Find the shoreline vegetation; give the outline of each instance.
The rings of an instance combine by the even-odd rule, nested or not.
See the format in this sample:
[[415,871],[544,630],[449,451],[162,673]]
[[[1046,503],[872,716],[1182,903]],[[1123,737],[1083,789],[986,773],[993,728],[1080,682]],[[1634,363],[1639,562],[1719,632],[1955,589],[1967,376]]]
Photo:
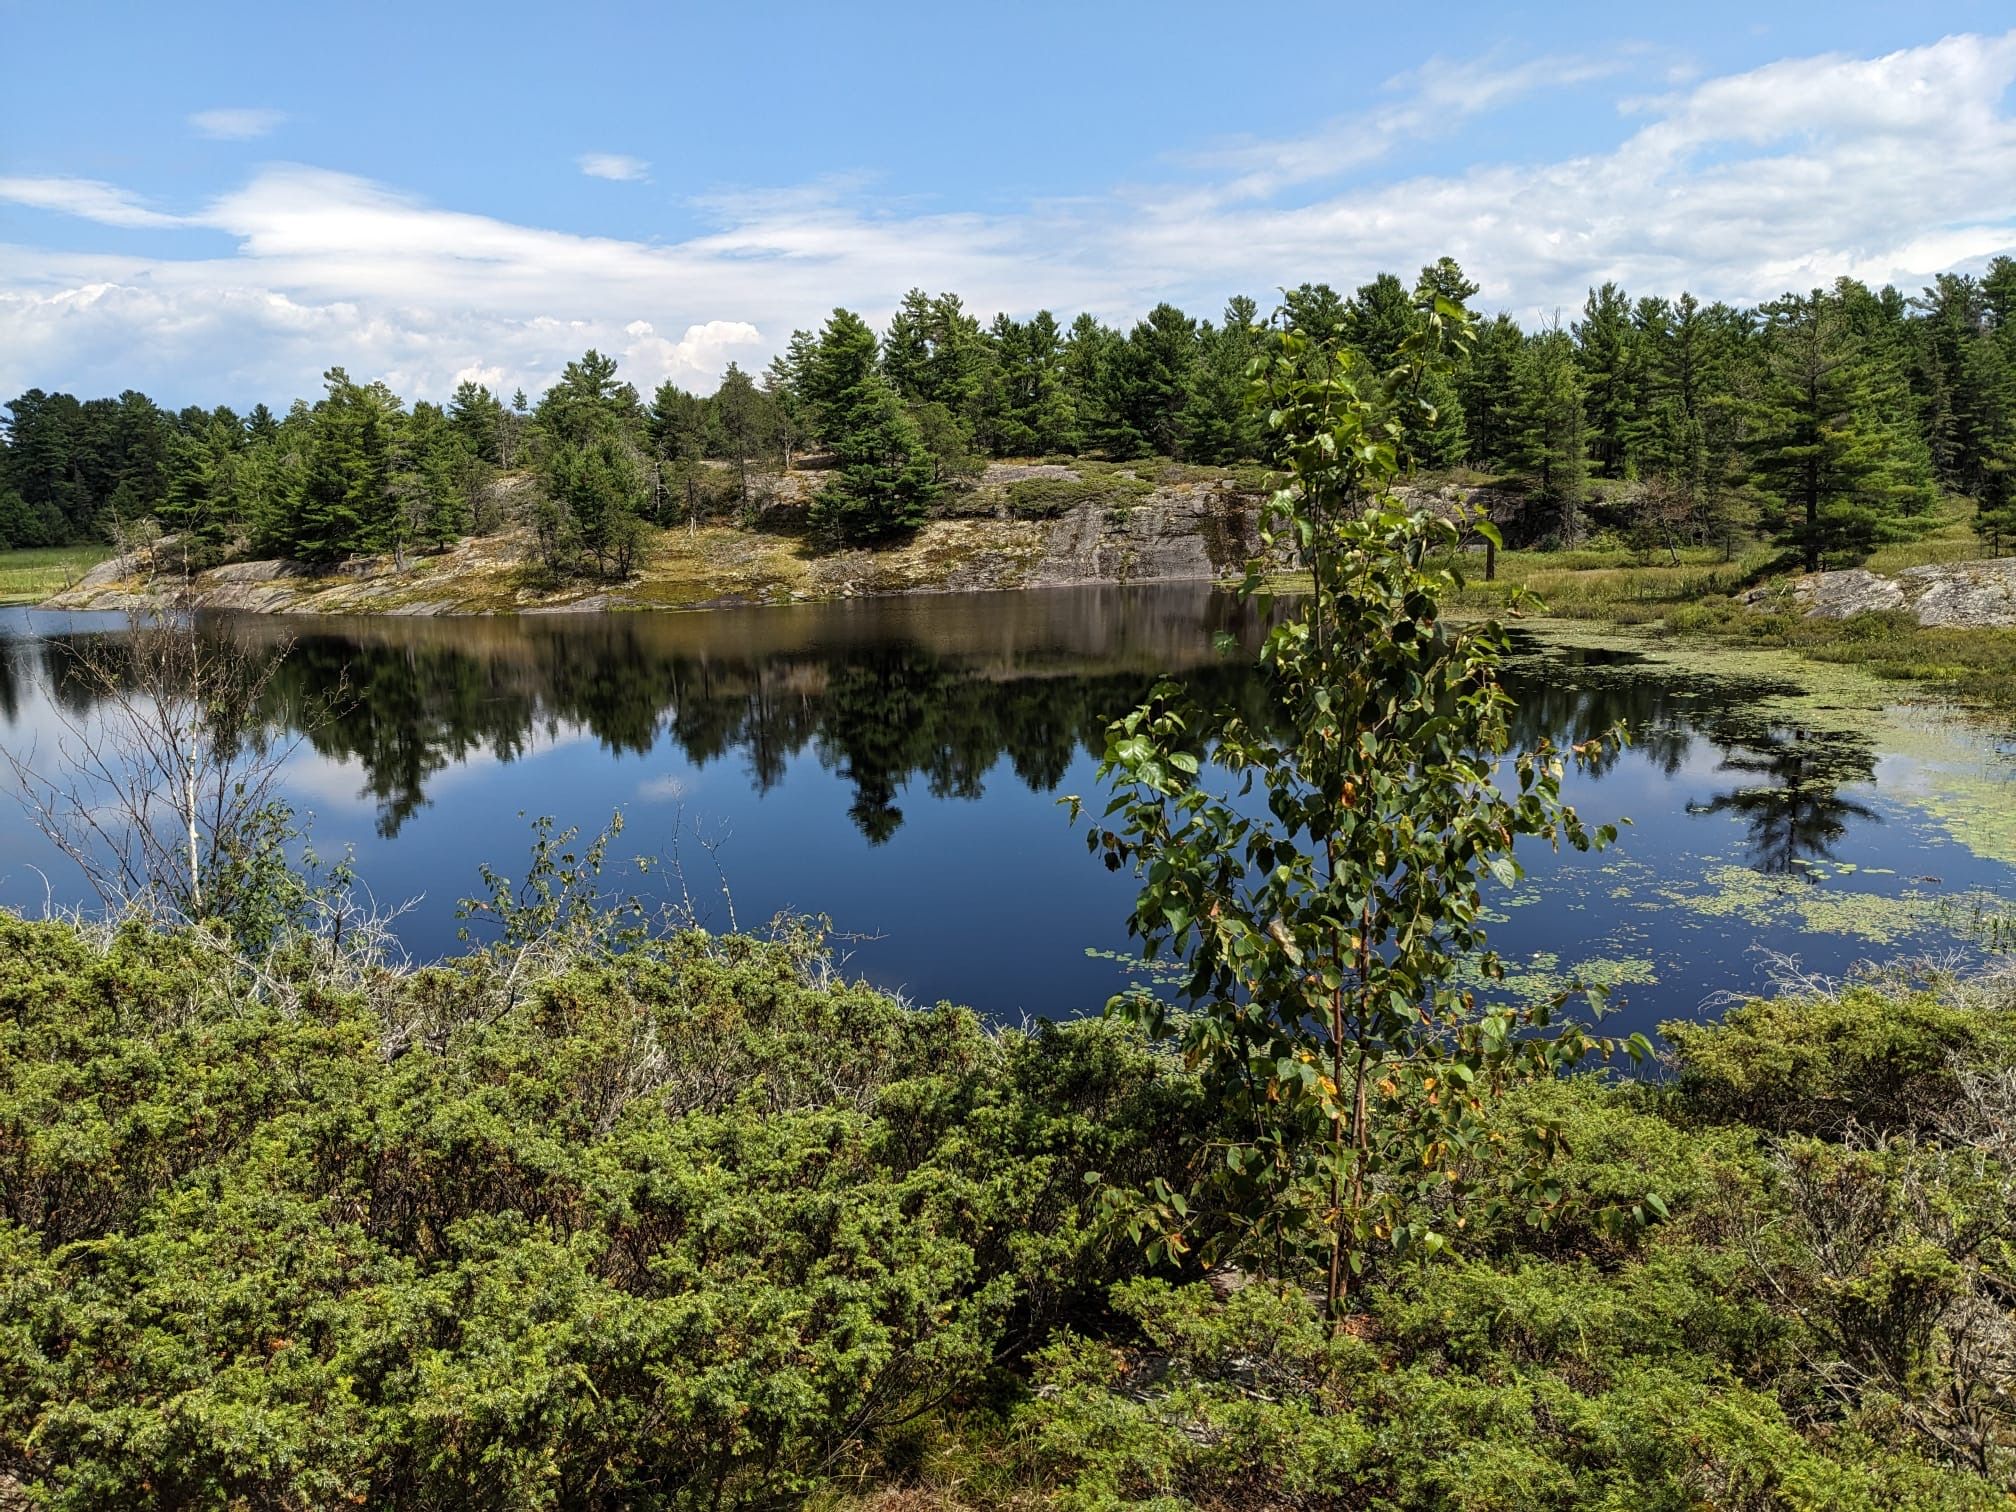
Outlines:
[[[931,527],[904,545],[839,554],[809,552],[795,539],[725,525],[669,530],[642,553],[638,579],[611,589],[578,584],[559,597],[508,547],[498,551],[477,540],[399,567],[307,577],[284,572],[201,576],[194,596],[172,573],[164,582],[122,572],[107,548],[68,548],[0,553],[0,602],[105,609],[190,601],[202,607],[280,614],[468,614],[696,609],[873,595],[1172,580],[1141,571],[1140,544],[1149,540],[1176,580],[1236,581],[1233,554],[1250,543],[1257,497],[1240,491],[1227,470],[1192,469],[1184,487],[1192,508],[1171,515],[1152,492],[1131,517],[1100,518],[1074,534],[1064,522],[984,515]],[[1625,628],[1680,643],[1785,651],[1822,664],[1848,665],[1989,711],[2016,708],[2016,627],[1920,625],[1908,610],[1874,610],[1835,617],[1813,613],[1792,595],[1778,552],[1758,545],[1729,561],[1715,548],[1682,549],[1675,560],[1656,560],[1614,539],[1572,551],[1510,550],[1497,554],[1494,580],[1484,581],[1482,552],[1469,548],[1461,562],[1470,581],[1449,602],[1457,613],[1507,613],[1523,591],[1545,617]],[[1922,538],[1874,553],[1867,569],[1880,575],[1978,559],[1968,513],[1959,507]],[[1199,525],[1210,517],[1224,522],[1215,535]]]
[[[1507,1138],[1540,1122],[1561,1136],[1547,1217],[1514,1206],[1469,1223],[1431,1268],[1382,1267],[1337,1333],[1304,1283],[1157,1263],[1086,1211],[1087,1182],[1174,1182],[1215,1116],[1179,1057],[1110,1019],[992,1030],[964,1009],[905,1005],[840,977],[817,934],[791,925],[763,938],[678,933],[614,956],[580,939],[515,988],[495,951],[423,966],[305,951],[252,980],[200,930],[0,919],[0,1485],[31,1505],[821,1506],[834,1509],[1180,1506],[1893,1509],[1998,1509],[2010,1486],[2008,1255],[2016,1234],[2016,987],[1895,971],[1836,990],[1801,982],[1706,1025],[1669,1026],[1673,1064],[1660,1082],[1581,1076],[1523,1087],[1490,1115]],[[1651,1187],[1666,1219],[1619,1230],[1598,1215]]]
[[[1515,838],[1591,852],[1617,835],[1561,801],[1568,768],[1603,760],[1617,732],[1518,746],[1495,611],[1526,564],[1484,513],[1410,506],[1394,485],[1450,424],[1432,403],[1497,341],[1534,399],[1531,463],[1558,483],[1585,460],[1577,353],[1638,326],[1620,290],[1592,294],[1585,332],[1511,338],[1466,316],[1460,272],[1446,262],[1338,308],[1255,336],[1239,407],[1288,483],[1259,513],[1242,593],[1291,565],[1305,589],[1264,631],[1268,717],[1204,706],[1172,682],[1109,725],[1099,793],[1066,800],[1094,863],[1140,880],[1128,927],[1171,984],[1122,992],[1102,1017],[1005,1029],[848,983],[816,919],[715,936],[608,889],[606,846],[538,820],[522,878],[481,866],[462,953],[420,965],[396,957],[384,919],[359,910],[347,864],[284,863],[306,838],[267,786],[286,752],[252,738],[258,695],[286,649],[204,642],[184,617],[134,626],[127,727],[87,731],[109,792],[43,773],[38,823],[102,879],[103,917],[0,921],[0,1499],[56,1508],[328,1505],[916,1509],[1561,1509],[1989,1512],[2016,1489],[2016,981],[1900,962],[1839,985],[1797,979],[1708,1023],[1615,1040],[1575,1016],[1576,989],[1520,996],[1485,936],[1487,890],[1519,883]],[[1675,520],[1777,487],[1791,550],[1862,557],[1938,536],[1932,472],[1899,481],[1911,427],[1885,423],[1877,336],[1918,316],[1846,286],[1721,323],[1757,348],[1764,390],[1802,354],[1822,358],[1857,436],[1841,493],[1791,508],[1768,458],[1741,484],[1681,494]],[[916,531],[930,470],[901,361],[924,373],[964,328],[924,300],[909,345],[840,313],[803,353],[819,429],[864,438],[811,507],[846,550]],[[624,581],[648,539],[604,506],[636,482],[612,372],[583,359],[541,419],[549,490],[533,516],[549,569]],[[1741,556],[1721,535],[1620,575],[1590,563],[1567,613],[1624,605],[1722,635],[1791,617],[1703,602],[1694,550]],[[328,434],[309,433],[304,529],[356,526],[336,447],[372,438],[376,399],[332,375]],[[1121,369],[1200,334],[1157,311]],[[1580,483],[1553,497],[1555,546],[1586,546]],[[1498,581],[1462,587],[1453,566],[1470,539],[1500,552]],[[1023,494],[1044,519],[1085,507],[1051,475]],[[1226,803],[1226,780],[1265,791],[1264,814]]]

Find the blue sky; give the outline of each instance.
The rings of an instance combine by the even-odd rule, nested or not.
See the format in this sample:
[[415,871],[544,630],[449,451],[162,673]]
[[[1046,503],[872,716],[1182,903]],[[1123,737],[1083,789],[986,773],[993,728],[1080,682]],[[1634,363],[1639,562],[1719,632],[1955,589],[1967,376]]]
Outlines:
[[0,0],[0,388],[147,389],[168,402],[278,402],[313,389],[329,363],[437,399],[463,376],[535,390],[588,344],[615,351],[642,387],[666,377],[707,390],[730,359],[754,366],[838,302],[881,318],[909,285],[958,290],[973,307],[1132,319],[1161,297],[1211,315],[1229,295],[1320,277],[1343,287],[1453,251],[1486,287],[1480,304],[1543,320],[1607,276],[1640,291],[1755,298],[1843,273],[1909,283],[2016,248],[2016,36],[2007,4],[1293,6],[1254,11],[1186,5],[842,6],[29,5]]

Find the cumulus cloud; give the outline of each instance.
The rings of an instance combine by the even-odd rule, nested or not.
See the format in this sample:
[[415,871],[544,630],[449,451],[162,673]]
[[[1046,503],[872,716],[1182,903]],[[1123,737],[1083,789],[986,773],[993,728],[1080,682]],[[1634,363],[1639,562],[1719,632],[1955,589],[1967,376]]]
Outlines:
[[189,125],[201,136],[223,140],[253,140],[269,135],[286,119],[285,113],[276,109],[235,107],[209,109],[193,113],[188,118]]
[[[2016,32],[1998,37],[1958,36],[1873,59],[1823,54],[1720,77],[1682,79],[1661,61],[1619,56],[1430,63],[1393,83],[1359,119],[1273,142],[1243,142],[1187,162],[1167,184],[987,214],[883,204],[862,179],[718,196],[700,205],[713,224],[683,241],[662,244],[570,233],[442,207],[384,184],[317,167],[272,164],[206,205],[171,214],[114,185],[80,179],[0,179],[0,199],[122,228],[194,227],[231,238],[235,253],[144,256],[0,244],[0,394],[35,384],[109,391],[137,382],[169,400],[278,398],[311,390],[332,361],[421,397],[443,398],[464,374],[535,393],[590,344],[620,356],[632,382],[710,388],[730,359],[751,368],[840,303],[881,321],[905,288],[955,289],[979,312],[1053,310],[1129,321],[1162,297],[1210,314],[1225,296],[1319,278],[1347,288],[1385,267],[1404,273],[1448,252],[1485,286],[1481,304],[1532,319],[1577,306],[1589,284],[1614,277],[1632,290],[1751,300],[1846,275],[1907,286],[2016,248]],[[1485,112],[1569,82],[1589,93],[1623,69],[1661,82],[1659,95],[1614,94],[1617,111],[1590,151],[1550,160],[1506,161],[1492,149]],[[1463,173],[1405,173],[1409,144],[1457,130],[1466,114],[1479,140]],[[1381,160],[1377,182],[1366,179],[1367,141]]]
[[647,161],[630,155],[607,153],[589,153],[577,158],[577,165],[583,174],[592,177],[616,181],[639,181],[647,179],[650,165]]

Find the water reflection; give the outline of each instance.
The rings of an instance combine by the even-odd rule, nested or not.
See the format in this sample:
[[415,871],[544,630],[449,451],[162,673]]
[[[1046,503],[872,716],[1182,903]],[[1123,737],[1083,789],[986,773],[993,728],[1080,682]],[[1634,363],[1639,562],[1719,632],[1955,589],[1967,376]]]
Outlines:
[[[1093,795],[1105,726],[1168,672],[1260,723],[1266,702],[1245,662],[1210,650],[1218,630],[1251,646],[1263,627],[1233,599],[1198,586],[941,597],[689,614],[465,620],[208,620],[201,631],[293,645],[262,711],[273,730],[306,732],[281,781],[327,855],[354,846],[360,875],[386,903],[419,898],[400,934],[420,957],[455,949],[454,900],[468,892],[480,860],[510,866],[525,846],[520,810],[592,829],[625,807],[627,855],[676,859],[680,829],[730,836],[723,879],[745,924],[785,911],[825,913],[865,940],[850,968],[927,1000],[947,996],[998,1014],[1089,1012],[1117,987],[1133,880],[1090,865],[1054,802],[1058,790]],[[1863,893],[1879,912],[1936,927],[1932,898],[1910,898],[1914,877],[1943,876],[1942,891],[2005,887],[2009,869],[1965,854],[1900,797],[1922,775],[1913,758],[1783,714],[1785,685],[1681,671],[1622,652],[1522,638],[1507,669],[1518,742],[1583,740],[1623,723],[1633,743],[1569,782],[1569,796],[1591,820],[1633,819],[1618,849],[1599,858],[1526,852],[1530,876],[1493,939],[1512,959],[1632,966],[1635,1028],[1753,979],[1752,946],[1794,954],[1820,972],[1839,972],[1868,949],[1836,894]],[[57,711],[88,716],[87,692],[66,676],[66,638],[120,628],[119,619],[0,613],[0,746],[19,753],[60,733]],[[83,902],[19,810],[0,815],[0,903]]]
[[[1261,722],[1266,699],[1248,665],[1209,650],[1220,630],[1251,647],[1262,630],[1255,613],[1218,592],[1159,589],[956,597],[695,614],[459,620],[287,620],[205,616],[202,632],[292,645],[263,711],[274,727],[301,730],[319,755],[354,763],[387,839],[429,802],[429,783],[480,753],[506,763],[568,730],[587,730],[608,752],[647,754],[668,738],[694,766],[736,759],[759,797],[783,781],[793,759],[808,750],[850,788],[849,818],[871,845],[887,841],[905,821],[901,794],[915,782],[934,800],[980,800],[987,776],[1002,762],[1034,793],[1055,790],[1076,758],[1100,751],[1105,725],[1167,672],[1182,676],[1202,699],[1235,702]],[[1747,826],[1749,865],[1782,874],[1831,856],[1852,823],[1878,823],[1878,811],[1841,790],[1873,781],[1875,750],[1850,736],[1774,726],[1756,710],[1780,685],[1652,670],[1628,652],[1551,647],[1521,637],[1508,669],[1516,741],[1584,741],[1620,725],[1630,733],[1629,756],[1673,777],[1704,740],[1735,784],[1685,802],[1688,815],[1734,815]],[[17,721],[28,685],[38,682],[72,713],[88,712],[86,693],[66,676],[66,637],[13,641],[0,659],[0,718]],[[1628,754],[1611,750],[1595,769],[1599,777]]]
[[[1619,724],[1629,733],[1633,752],[1670,778],[1679,774],[1700,742],[1720,753],[1715,773],[1739,779],[1730,788],[1686,800],[1685,813],[1698,817],[1733,815],[1746,826],[1746,863],[1757,872],[1811,876],[1807,862],[1832,859],[1851,822],[1881,823],[1878,810],[1841,790],[1873,784],[1877,752],[1872,742],[1851,732],[1778,724],[1762,711],[1774,696],[1793,691],[1788,685],[1753,679],[1711,678],[1648,670],[1630,653],[1557,649],[1542,653],[1530,644],[1513,671],[1518,736],[1527,744],[1543,738],[1584,740]],[[1625,753],[1612,749],[1597,770],[1612,767]]]
[[1843,738],[1796,728],[1768,731],[1742,743],[1723,743],[1725,754],[1719,770],[1760,780],[1744,783],[1704,801],[1689,803],[1688,812],[1696,815],[1733,814],[1746,821],[1749,865],[1766,874],[1795,874],[1813,878],[1808,862],[1832,859],[1852,820],[1878,824],[1881,817],[1871,806],[1842,795],[1843,783],[1867,783],[1873,777],[1874,749]]
[[[538,735],[585,728],[610,752],[648,753],[667,737],[693,765],[738,759],[759,796],[782,782],[792,758],[808,750],[851,786],[850,818],[869,843],[885,842],[904,822],[899,794],[915,781],[934,799],[976,799],[1001,758],[1032,791],[1054,790],[1077,754],[1101,749],[1106,722],[1141,698],[1164,671],[1183,674],[1204,698],[1252,701],[1248,671],[1211,653],[1213,631],[1254,636],[1254,618],[1221,594],[1134,594],[1136,614],[1109,594],[1024,595],[682,615],[482,622],[303,622],[249,627],[252,634],[297,637],[273,692],[272,718],[285,723],[300,709],[329,706],[339,712],[306,732],[318,753],[359,763],[384,836],[392,836],[426,801],[429,780],[481,750],[509,762]],[[242,623],[206,625],[211,633],[249,633]]]

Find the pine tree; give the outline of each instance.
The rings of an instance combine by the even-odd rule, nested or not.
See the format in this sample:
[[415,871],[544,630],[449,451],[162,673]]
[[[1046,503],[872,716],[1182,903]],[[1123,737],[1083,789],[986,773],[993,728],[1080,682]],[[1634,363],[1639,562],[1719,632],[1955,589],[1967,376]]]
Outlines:
[[1344,311],[1343,332],[1346,343],[1361,353],[1378,373],[1386,373],[1397,362],[1402,345],[1419,324],[1415,302],[1396,274],[1380,273],[1370,282],[1359,287]]
[[1262,448],[1261,417],[1249,400],[1249,367],[1261,351],[1264,331],[1257,321],[1257,304],[1249,298],[1237,295],[1226,307],[1222,327],[1206,323],[1199,333],[1199,352],[1192,369],[1182,412],[1180,440],[1183,456],[1205,463],[1227,463],[1260,457]]
[[1510,461],[1528,478],[1527,512],[1534,534],[1545,533],[1550,528],[1561,546],[1577,545],[1581,535],[1581,509],[1587,485],[1586,436],[1581,381],[1572,338],[1557,326],[1526,339],[1515,368],[1516,408]]
[[1604,477],[1623,478],[1631,473],[1629,439],[1638,419],[1640,374],[1639,346],[1630,301],[1614,282],[1608,282],[1588,293],[1582,320],[1572,327],[1582,379],[1590,458]]
[[978,439],[995,456],[1038,456],[1071,450],[1074,444],[1074,416],[1066,370],[1063,334],[1051,312],[1044,310],[1025,323],[1000,313],[988,331],[992,353]]
[[1343,341],[1347,315],[1345,302],[1328,283],[1305,283],[1285,292],[1282,306],[1285,325],[1288,329],[1305,333],[1315,348],[1334,347]]
[[[795,456],[810,440],[810,428],[805,406],[797,384],[793,365],[788,352],[774,357],[765,370],[761,389],[769,403],[773,424],[772,439],[777,447],[781,469],[789,473]],[[794,342],[806,333],[794,332]]]
[[1518,451],[1518,371],[1526,337],[1512,316],[1502,313],[1479,326],[1471,351],[1456,372],[1457,395],[1462,407],[1470,456],[1483,464],[1511,466]]
[[507,422],[503,405],[489,389],[470,379],[458,385],[448,409],[448,419],[469,454],[486,462],[501,465],[503,458],[503,434]]
[[810,517],[815,529],[845,544],[871,543],[920,525],[935,490],[931,461],[901,399],[877,365],[875,335],[857,314],[840,308],[826,324],[810,366],[808,396],[835,465],[831,480],[815,498]]
[[767,400],[740,366],[731,361],[710,404],[723,457],[736,467],[738,504],[745,513],[751,508],[750,467],[753,460],[767,448],[773,424]]
[[1117,459],[1149,454],[1177,456],[1191,374],[1198,355],[1197,323],[1166,301],[1158,305],[1131,330],[1125,342],[1114,348],[1106,373],[1105,432],[1096,439]]
[[327,392],[310,413],[304,465],[300,473],[290,551],[309,561],[328,562],[356,552],[379,550],[390,543],[387,527],[391,501],[389,486],[390,421],[382,385],[359,387],[340,366],[325,373]]
[[557,441],[542,466],[548,492],[541,533],[551,536],[547,548],[549,562],[565,570],[584,556],[599,576],[618,579],[628,576],[643,539],[642,509],[646,488],[642,459],[632,443],[617,427],[604,425],[580,439]]
[[1109,411],[1112,385],[1110,374],[1125,339],[1088,313],[1080,313],[1072,322],[1063,345],[1062,368],[1065,392],[1073,418],[1072,450],[1092,445],[1110,434],[1115,422]]
[[1752,414],[1751,475],[1777,515],[1780,542],[1798,548],[1807,571],[1818,571],[1827,559],[1862,555],[1880,540],[1900,538],[1931,498],[1922,447],[1915,458],[1900,442],[1896,409],[1909,402],[1903,393],[1881,391],[1882,378],[1871,358],[1869,333],[1858,325],[1849,299],[1840,289],[1785,296],[1764,307],[1762,391]]
[[1469,446],[1465,417],[1454,375],[1444,368],[1433,368],[1424,375],[1412,406],[1405,412],[1402,455],[1406,468],[1436,472],[1456,468],[1468,458]]
[[159,511],[163,528],[183,535],[213,552],[232,537],[241,519],[237,485],[237,430],[213,419],[195,432],[178,434],[171,441],[168,491]]

